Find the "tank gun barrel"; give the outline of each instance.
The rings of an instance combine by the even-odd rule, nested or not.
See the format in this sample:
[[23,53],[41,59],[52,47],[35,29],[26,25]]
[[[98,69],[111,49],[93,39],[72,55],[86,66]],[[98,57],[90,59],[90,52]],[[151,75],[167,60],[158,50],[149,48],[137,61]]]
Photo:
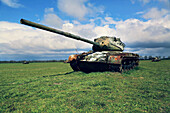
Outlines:
[[77,36],[73,34],[66,32],[64,32],[60,30],[48,27],[40,24],[36,23],[23,19],[22,20],[21,18],[20,23],[23,24],[37,28],[51,32],[66,36],[67,37],[74,39],[83,41],[88,43],[93,44],[97,46],[100,46],[99,43],[94,42],[86,39],[84,38],[79,37],[81,36]]

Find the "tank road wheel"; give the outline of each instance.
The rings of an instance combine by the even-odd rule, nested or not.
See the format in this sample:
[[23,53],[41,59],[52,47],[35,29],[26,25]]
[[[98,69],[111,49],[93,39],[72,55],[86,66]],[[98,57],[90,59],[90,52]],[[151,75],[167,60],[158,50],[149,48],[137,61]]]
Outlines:
[[133,69],[133,63],[132,65],[133,61],[129,61],[128,69],[131,70]]
[[130,64],[128,64],[127,69],[129,72],[130,68]]
[[109,69],[107,69],[113,72],[115,72],[115,67],[111,64],[109,65],[108,66]]
[[117,72],[118,70],[118,72],[123,73],[123,68],[122,63],[118,68]]
[[126,71],[126,65],[122,65],[124,66],[122,67],[125,73]]
[[113,72],[118,72],[122,73],[123,71],[122,65],[118,65],[120,66],[116,65],[110,64],[108,70],[112,71]]
[[127,63],[128,62],[124,61],[122,63],[122,68],[123,72],[126,72],[127,70]]
[[133,61],[132,64],[132,69],[134,69],[135,65],[135,61]]
[[70,62],[70,65],[74,71],[80,71],[80,69],[79,68],[76,60],[74,60]]

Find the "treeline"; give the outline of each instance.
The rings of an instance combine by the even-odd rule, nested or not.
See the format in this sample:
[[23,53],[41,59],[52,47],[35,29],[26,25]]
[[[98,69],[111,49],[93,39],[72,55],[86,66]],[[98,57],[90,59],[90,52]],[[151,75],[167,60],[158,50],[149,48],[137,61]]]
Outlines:
[[0,61],[0,63],[27,63],[25,62],[31,63],[35,63],[48,62],[64,62],[66,60],[32,60],[34,61],[25,60],[17,61],[12,60],[8,61]]
[[[0,63],[26,63],[24,64],[31,63],[35,63],[48,62],[64,62],[67,60],[31,60],[33,61],[28,60],[24,60],[18,61],[11,60],[9,61],[0,61]],[[156,57],[158,58],[161,60],[170,60],[170,56],[167,57],[163,56],[155,56],[155,57],[151,56],[140,56],[140,58],[138,59],[143,60],[151,60]]]
[[151,56],[140,56],[140,60],[151,60],[156,57],[160,59],[161,60],[170,60],[170,56],[167,57],[163,56],[153,56],[155,57]]

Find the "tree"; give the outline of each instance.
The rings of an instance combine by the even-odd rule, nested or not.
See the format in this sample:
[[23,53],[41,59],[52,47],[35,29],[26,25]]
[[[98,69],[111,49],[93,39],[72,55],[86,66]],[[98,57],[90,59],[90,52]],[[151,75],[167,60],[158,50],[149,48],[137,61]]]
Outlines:
[[152,58],[152,56],[149,56],[150,61]]
[[145,61],[147,58],[147,56],[144,56]]

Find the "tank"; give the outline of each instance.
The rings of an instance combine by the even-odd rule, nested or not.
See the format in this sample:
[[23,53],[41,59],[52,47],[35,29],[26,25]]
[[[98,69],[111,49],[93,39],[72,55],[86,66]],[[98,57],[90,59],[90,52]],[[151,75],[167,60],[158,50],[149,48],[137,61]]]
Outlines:
[[160,60],[161,59],[157,57],[153,57],[152,60],[152,62],[159,62]]
[[125,45],[120,39],[120,38],[106,36],[102,36],[98,38],[94,39],[94,41],[88,40],[79,36],[66,32],[52,28],[36,23],[23,19],[22,20],[21,18],[20,23],[23,24],[34,27],[51,32],[66,36],[66,37],[78,40],[91,44],[93,44],[92,48],[93,49],[88,52],[83,53],[79,54],[70,55],[67,61],[67,63],[70,63],[70,65],[74,71],[93,72],[102,71],[106,71],[123,72],[132,69],[137,66],[138,66],[139,62],[139,55],[134,53],[131,53],[123,52]]
[[23,64],[29,64],[29,62],[27,61],[23,61]]

